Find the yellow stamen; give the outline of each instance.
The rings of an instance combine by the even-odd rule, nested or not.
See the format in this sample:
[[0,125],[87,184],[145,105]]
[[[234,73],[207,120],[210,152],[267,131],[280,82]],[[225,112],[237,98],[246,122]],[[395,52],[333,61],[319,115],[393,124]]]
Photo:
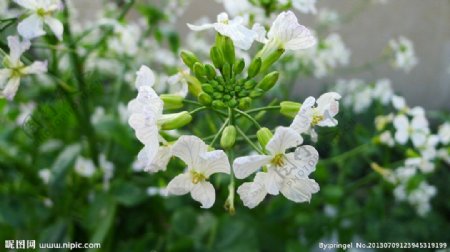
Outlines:
[[197,171],[192,170],[191,173],[192,179],[192,183],[197,184],[202,181],[206,180],[206,176],[202,173],[197,172]]
[[282,153],[275,155],[275,157],[271,160],[271,164],[277,167],[281,167],[284,166],[284,154],[280,154]]

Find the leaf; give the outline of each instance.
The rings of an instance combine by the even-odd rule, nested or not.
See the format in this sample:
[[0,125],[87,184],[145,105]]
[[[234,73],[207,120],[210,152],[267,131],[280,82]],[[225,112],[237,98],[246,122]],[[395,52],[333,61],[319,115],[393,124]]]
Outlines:
[[50,182],[50,188],[52,192],[57,194],[61,193],[63,188],[65,184],[65,177],[69,169],[73,163],[75,159],[79,154],[81,147],[77,144],[73,144],[75,145],[68,146],[64,151],[60,153],[56,160],[53,164],[51,168],[51,174],[52,174]]
[[113,185],[111,189],[111,192],[116,201],[126,206],[133,206],[143,201],[147,196],[145,192],[142,189],[135,185],[127,182],[119,181]]

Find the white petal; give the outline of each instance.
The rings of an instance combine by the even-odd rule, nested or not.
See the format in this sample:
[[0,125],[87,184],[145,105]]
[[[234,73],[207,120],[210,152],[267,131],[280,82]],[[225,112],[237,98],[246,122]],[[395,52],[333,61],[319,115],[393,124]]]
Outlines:
[[46,62],[39,61],[35,61],[30,65],[24,68],[22,71],[25,74],[41,74],[47,72],[47,62],[45,61]]
[[136,80],[135,85],[137,89],[142,86],[146,86],[153,87],[153,86],[155,82],[155,77],[153,71],[148,67],[144,65],[142,65],[138,72],[136,74],[137,76]]
[[188,193],[192,190],[194,185],[192,182],[191,177],[188,173],[183,173],[185,174],[180,174],[174,178],[170,181],[167,187],[168,193],[170,195],[183,195]]
[[262,43],[266,43],[267,42],[266,33],[267,33],[265,27],[258,23],[255,23],[252,28],[252,29],[257,35],[255,39],[257,41]]
[[37,7],[36,1],[32,0],[15,0],[13,1],[24,8],[33,10],[34,9]]
[[284,154],[287,148],[288,149],[294,147],[296,147],[302,143],[303,141],[302,137],[294,130],[290,128],[284,127],[278,127],[276,130],[274,135],[267,145],[266,148],[270,153],[275,155],[276,154],[282,153]]
[[306,146],[301,146],[296,149],[294,153],[290,153],[286,154],[286,161],[285,165],[280,169],[280,173],[287,177],[303,178],[306,177],[315,170],[319,159],[319,155],[317,151],[313,146],[305,145]]
[[155,161],[156,163],[160,157],[159,155],[158,157],[159,151],[160,153],[159,143],[155,141],[151,144],[147,144],[139,153],[137,158],[139,163],[143,165],[144,167],[144,171],[149,172],[158,172],[156,171],[165,170],[165,166],[163,170],[160,166],[155,165]]
[[406,144],[408,140],[409,136],[408,132],[405,130],[397,130],[395,134],[395,138],[398,143],[402,144]]
[[262,167],[270,163],[270,161],[272,158],[271,156],[261,155],[254,155],[250,156],[240,157],[234,160],[233,165],[233,170],[236,178],[241,179],[243,179],[247,177]]
[[423,132],[416,132],[411,135],[411,139],[415,147],[422,147],[426,142],[427,134]]
[[31,42],[27,40],[25,40],[21,42],[18,36],[8,36],[7,41],[8,39],[8,46],[10,50],[10,60],[11,60],[13,64],[17,64],[17,63],[20,59],[21,55],[30,48],[31,44]]
[[396,129],[398,130],[402,130],[407,131],[409,127],[409,122],[408,118],[404,115],[399,115],[395,117],[393,122]]
[[152,88],[147,86],[141,86],[138,91],[138,95],[136,98],[129,102],[128,106],[128,110],[130,114],[135,113],[151,114],[158,119],[162,115],[163,109],[163,102]]
[[418,130],[427,131],[429,126],[428,121],[425,116],[416,116],[412,119],[411,123],[411,127],[414,129]]
[[313,111],[312,108],[314,106],[315,102],[315,98],[313,97],[308,97],[304,102],[301,107],[299,111],[295,117],[290,127],[298,133],[301,134],[306,132],[311,128],[312,116]]
[[200,31],[212,28],[214,27],[214,24],[209,24],[197,25],[193,25],[188,23],[187,25],[191,30],[196,31]]
[[63,29],[64,31],[63,24],[58,19],[51,17],[46,17],[45,19],[45,23],[49,26],[52,31],[59,40],[62,41]]
[[45,31],[43,29],[43,21],[38,15],[34,14],[32,14],[18,24],[18,33],[23,37],[26,39],[31,39],[45,35]]
[[199,138],[195,136],[181,136],[178,140],[174,145],[172,151],[173,155],[179,158],[185,162],[190,169],[198,169],[201,165],[202,160],[199,155],[207,152],[208,146]]
[[283,195],[290,200],[298,203],[305,202],[309,202],[311,198],[313,193],[317,193],[320,189],[320,186],[314,180],[307,178],[302,178],[298,179],[292,179],[284,180],[280,190]]
[[277,168],[270,168],[269,167],[268,172],[264,173],[261,174],[261,180],[263,180],[265,184],[266,190],[269,194],[274,195],[278,195],[283,179]]
[[217,151],[213,151],[200,154],[200,166],[198,167],[198,171],[201,172],[207,177],[215,173],[224,173],[229,174],[230,172],[230,166],[228,158],[224,151],[220,150],[215,150]]
[[149,114],[150,115],[136,114],[132,114],[129,119],[129,125],[135,130],[136,136],[140,142],[141,141],[144,145],[157,143],[159,142],[158,138],[159,134],[159,131],[156,122],[155,117]]
[[152,169],[158,171],[165,171],[172,155],[172,148],[169,146],[160,146],[152,164],[151,165]]
[[5,88],[6,89],[2,90],[1,96],[2,96],[9,100],[12,100],[16,94],[19,87],[20,82],[20,78],[11,78],[7,83]]
[[191,195],[193,199],[201,203],[202,204],[201,208],[208,208],[212,207],[215,201],[215,190],[213,186],[210,182],[204,181],[203,181],[199,183],[195,185],[194,185],[191,191]]
[[217,23],[219,24],[215,24],[214,28],[215,28],[217,32],[232,39],[234,43],[235,46],[243,50],[248,50],[251,46],[253,42],[256,38],[258,36],[256,32],[249,29],[242,25],[238,24],[239,25],[233,25],[225,24]]
[[11,70],[9,69],[0,69],[0,90],[2,90],[6,85],[8,79],[10,78],[11,74]]
[[258,173],[255,178],[255,182],[248,182],[244,183],[237,189],[237,193],[238,193],[245,206],[249,208],[253,208],[260,204],[264,199],[267,194],[264,183],[261,183],[257,178],[261,176],[262,173]]

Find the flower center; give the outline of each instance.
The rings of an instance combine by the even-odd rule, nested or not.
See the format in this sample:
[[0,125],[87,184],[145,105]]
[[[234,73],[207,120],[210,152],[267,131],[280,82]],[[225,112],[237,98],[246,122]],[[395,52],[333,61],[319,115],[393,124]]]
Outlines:
[[42,17],[46,17],[45,16],[50,14],[50,12],[45,10],[46,9],[40,8],[36,10],[36,12],[38,16]]
[[284,166],[285,162],[284,161],[284,154],[281,153],[276,155],[275,156],[271,161],[271,164],[277,167],[281,167]]
[[325,117],[317,112],[314,112],[314,113],[312,117],[311,126],[314,126],[321,122],[324,118]]
[[198,184],[198,183],[203,181],[206,180],[206,176],[202,173],[200,173],[194,170],[191,171],[192,183],[194,184]]

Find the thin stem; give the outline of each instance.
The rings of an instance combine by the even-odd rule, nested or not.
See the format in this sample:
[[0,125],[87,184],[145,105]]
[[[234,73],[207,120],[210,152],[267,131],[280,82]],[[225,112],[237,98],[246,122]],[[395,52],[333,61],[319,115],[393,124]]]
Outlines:
[[246,135],[240,128],[236,126],[236,129],[241,136],[242,136],[245,141],[251,145],[254,149],[256,151],[260,154],[265,154],[258,148],[259,147],[255,145]]
[[193,115],[196,113],[204,110],[208,108],[205,106],[202,107],[200,107],[193,110],[189,112],[192,116]]
[[256,113],[262,111],[273,110],[277,110],[281,109],[281,106],[277,105],[279,106],[269,106],[253,109],[245,111],[247,114]]
[[212,146],[213,146],[218,139],[222,133],[226,126],[228,126],[228,125],[230,121],[229,117],[223,124],[209,145]]
[[368,142],[370,143],[363,144],[352,149],[339,155],[328,159],[322,160],[319,162],[324,164],[327,163],[334,163],[348,159],[348,158],[356,155],[370,147],[371,147],[372,143],[373,142]]
[[184,98],[183,103],[196,106],[200,107],[203,106],[203,105],[195,101],[190,100],[186,99],[185,100]]
[[259,129],[261,128],[261,125],[251,116],[245,112],[242,111],[238,109],[234,109],[234,111],[235,111],[241,115],[245,117],[249,120]]

